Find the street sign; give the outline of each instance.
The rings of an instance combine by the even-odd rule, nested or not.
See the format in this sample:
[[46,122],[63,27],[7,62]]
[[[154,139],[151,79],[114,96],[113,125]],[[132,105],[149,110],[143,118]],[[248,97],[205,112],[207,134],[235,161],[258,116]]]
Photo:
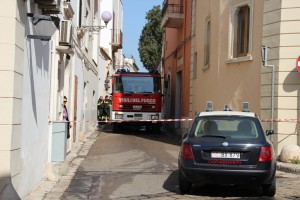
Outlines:
[[297,67],[298,72],[300,72],[300,55],[297,59],[296,65]]

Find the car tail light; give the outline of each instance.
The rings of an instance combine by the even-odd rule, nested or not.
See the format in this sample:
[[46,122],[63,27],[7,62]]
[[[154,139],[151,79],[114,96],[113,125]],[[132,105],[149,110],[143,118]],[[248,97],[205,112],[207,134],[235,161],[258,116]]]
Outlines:
[[262,162],[271,161],[272,159],[272,153],[273,155],[272,151],[272,147],[261,147],[261,153],[260,151],[259,161]]
[[181,154],[182,158],[189,159],[194,159],[192,148],[193,147],[189,144],[184,144],[182,147]]

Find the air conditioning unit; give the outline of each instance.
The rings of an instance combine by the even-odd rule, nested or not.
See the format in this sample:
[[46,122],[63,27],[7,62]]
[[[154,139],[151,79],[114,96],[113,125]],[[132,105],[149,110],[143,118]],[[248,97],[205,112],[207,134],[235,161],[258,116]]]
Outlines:
[[42,13],[45,14],[58,14],[60,13],[61,1],[63,0],[34,0],[35,3],[38,4],[38,8],[42,9]]
[[72,33],[72,25],[70,20],[62,20],[60,26],[60,36],[59,45],[65,46],[69,46],[71,45]]

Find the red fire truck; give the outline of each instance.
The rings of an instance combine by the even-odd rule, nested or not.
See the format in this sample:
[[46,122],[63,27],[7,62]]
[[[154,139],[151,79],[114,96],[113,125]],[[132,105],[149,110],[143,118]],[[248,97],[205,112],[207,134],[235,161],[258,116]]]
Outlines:
[[128,72],[124,69],[118,69],[116,73],[112,77],[112,105],[111,114],[112,126],[113,132],[118,132],[121,126],[127,125],[124,123],[130,123],[136,126],[145,126],[149,130],[156,132],[159,132],[160,128],[160,123],[154,120],[161,119],[162,94],[161,85],[161,77],[157,70],[155,70],[148,72]]

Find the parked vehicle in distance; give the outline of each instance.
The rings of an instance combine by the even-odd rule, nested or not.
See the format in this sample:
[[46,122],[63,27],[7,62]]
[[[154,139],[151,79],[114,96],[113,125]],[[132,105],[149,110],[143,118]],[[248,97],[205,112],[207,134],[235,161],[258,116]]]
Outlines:
[[[179,175],[179,188],[182,194],[189,193],[193,184],[198,186],[209,184],[262,186],[264,196],[274,196],[276,192],[276,159],[273,148],[272,143],[268,140],[267,135],[273,134],[273,130],[267,130],[265,135],[260,119],[254,113],[248,111],[248,103],[245,102],[243,111],[232,111],[227,104],[224,111],[213,111],[209,109],[205,112],[199,113],[195,118],[191,128],[185,139],[183,140],[178,159]],[[212,103],[208,102],[208,107],[212,108]]]

